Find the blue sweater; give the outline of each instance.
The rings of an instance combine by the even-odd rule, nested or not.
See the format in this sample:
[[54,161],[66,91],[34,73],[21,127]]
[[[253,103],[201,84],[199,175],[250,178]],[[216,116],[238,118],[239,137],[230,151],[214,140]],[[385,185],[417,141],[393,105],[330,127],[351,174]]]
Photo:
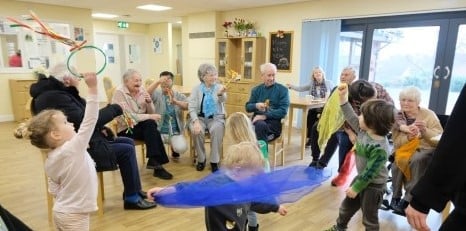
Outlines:
[[[258,114],[262,114],[266,115],[267,119],[274,119],[279,120],[285,117],[287,113],[290,103],[289,94],[288,90],[283,84],[276,83],[271,86],[267,87],[263,84],[258,85],[252,89],[250,98],[246,104],[246,112],[254,112],[254,115]],[[258,110],[255,104],[260,102],[262,103],[267,100],[269,100],[269,109],[264,112]]]

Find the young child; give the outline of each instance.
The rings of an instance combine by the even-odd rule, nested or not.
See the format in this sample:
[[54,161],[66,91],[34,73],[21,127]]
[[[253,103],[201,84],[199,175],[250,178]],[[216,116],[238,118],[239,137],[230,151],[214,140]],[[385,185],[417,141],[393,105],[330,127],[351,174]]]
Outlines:
[[375,99],[366,101],[361,107],[361,114],[358,118],[347,100],[348,89],[347,85],[343,85],[338,88],[341,107],[346,120],[357,134],[357,138],[355,146],[356,164],[358,174],[355,178],[346,192],[346,196],[341,205],[339,211],[339,215],[336,221],[336,225],[328,230],[347,230],[347,225],[353,215],[361,208],[363,216],[363,223],[366,230],[379,230],[378,213],[378,209],[381,204],[386,183],[388,176],[388,171],[385,165],[389,151],[389,144],[386,136],[392,127],[395,121],[395,109],[393,105],[383,100],[379,100]]
[[[265,172],[270,172],[270,163],[268,158],[267,143],[262,140],[257,140],[253,126],[251,120],[247,116],[247,115],[241,112],[233,112],[227,119],[225,128],[226,134],[227,139],[229,139],[235,144],[247,141],[254,143],[257,143],[262,153],[264,160],[265,160],[264,169]],[[252,211],[249,211],[247,216],[248,220],[248,231],[257,231],[259,226],[256,213]]]
[[64,113],[58,110],[44,110],[35,116],[23,127],[18,128],[14,136],[20,138],[28,138],[33,145],[41,149],[49,149],[45,163],[45,170],[49,183],[49,191],[55,196],[55,201],[53,209],[54,213],[53,217],[57,230],[89,230],[90,218],[89,213],[97,210],[97,178],[95,164],[86,150],[91,136],[97,121],[99,108],[97,94],[97,86],[96,75],[93,73],[85,73],[84,79],[89,88],[89,95],[87,101],[84,118],[80,128],[76,134],[73,124],[68,122]]
[[[222,183],[237,182],[257,174],[263,173],[264,160],[256,142],[243,142],[230,146],[222,162],[222,170],[218,172],[214,173],[210,183]],[[275,204],[271,204],[251,202],[250,203],[228,204],[213,206],[209,206],[205,207],[205,217],[206,229],[209,231],[224,231],[231,230],[246,231],[247,212],[252,210],[260,213],[277,212],[282,216],[286,215],[287,211],[283,206]],[[174,186],[163,188],[158,187],[150,189],[147,193],[149,199],[153,199],[157,200],[157,193],[169,193],[186,187],[191,183],[179,183]],[[206,183],[204,187],[209,187]]]

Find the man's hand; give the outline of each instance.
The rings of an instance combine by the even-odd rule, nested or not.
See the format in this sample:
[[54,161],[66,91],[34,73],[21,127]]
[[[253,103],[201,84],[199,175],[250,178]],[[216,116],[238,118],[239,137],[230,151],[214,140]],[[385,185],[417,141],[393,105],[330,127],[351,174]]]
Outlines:
[[193,125],[193,133],[196,135],[200,134],[201,130],[201,126],[199,120],[196,120]]
[[266,120],[267,117],[264,115],[255,115],[252,121],[253,125],[256,121],[262,120]]
[[260,111],[266,111],[267,107],[268,106],[264,103],[256,103],[256,108]]

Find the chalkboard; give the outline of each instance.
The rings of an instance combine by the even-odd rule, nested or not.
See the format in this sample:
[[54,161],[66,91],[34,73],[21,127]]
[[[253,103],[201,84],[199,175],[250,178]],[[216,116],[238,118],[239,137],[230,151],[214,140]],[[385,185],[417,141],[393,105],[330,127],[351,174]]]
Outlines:
[[270,56],[269,60],[277,66],[278,71],[291,72],[292,56],[293,31],[287,31],[279,32],[270,32]]

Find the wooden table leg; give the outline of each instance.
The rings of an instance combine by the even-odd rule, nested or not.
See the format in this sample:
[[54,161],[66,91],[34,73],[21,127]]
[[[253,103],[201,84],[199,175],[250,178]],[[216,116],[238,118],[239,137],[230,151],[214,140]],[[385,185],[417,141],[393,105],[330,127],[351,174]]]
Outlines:
[[288,122],[289,120],[288,125],[288,144],[290,144],[290,142],[292,127],[293,115],[294,107],[291,107],[290,105],[289,111],[290,117],[289,115]]
[[304,108],[303,107],[301,130],[301,160],[305,159],[304,158],[305,150],[305,145],[307,134],[306,135],[307,129],[307,117],[308,111]]

